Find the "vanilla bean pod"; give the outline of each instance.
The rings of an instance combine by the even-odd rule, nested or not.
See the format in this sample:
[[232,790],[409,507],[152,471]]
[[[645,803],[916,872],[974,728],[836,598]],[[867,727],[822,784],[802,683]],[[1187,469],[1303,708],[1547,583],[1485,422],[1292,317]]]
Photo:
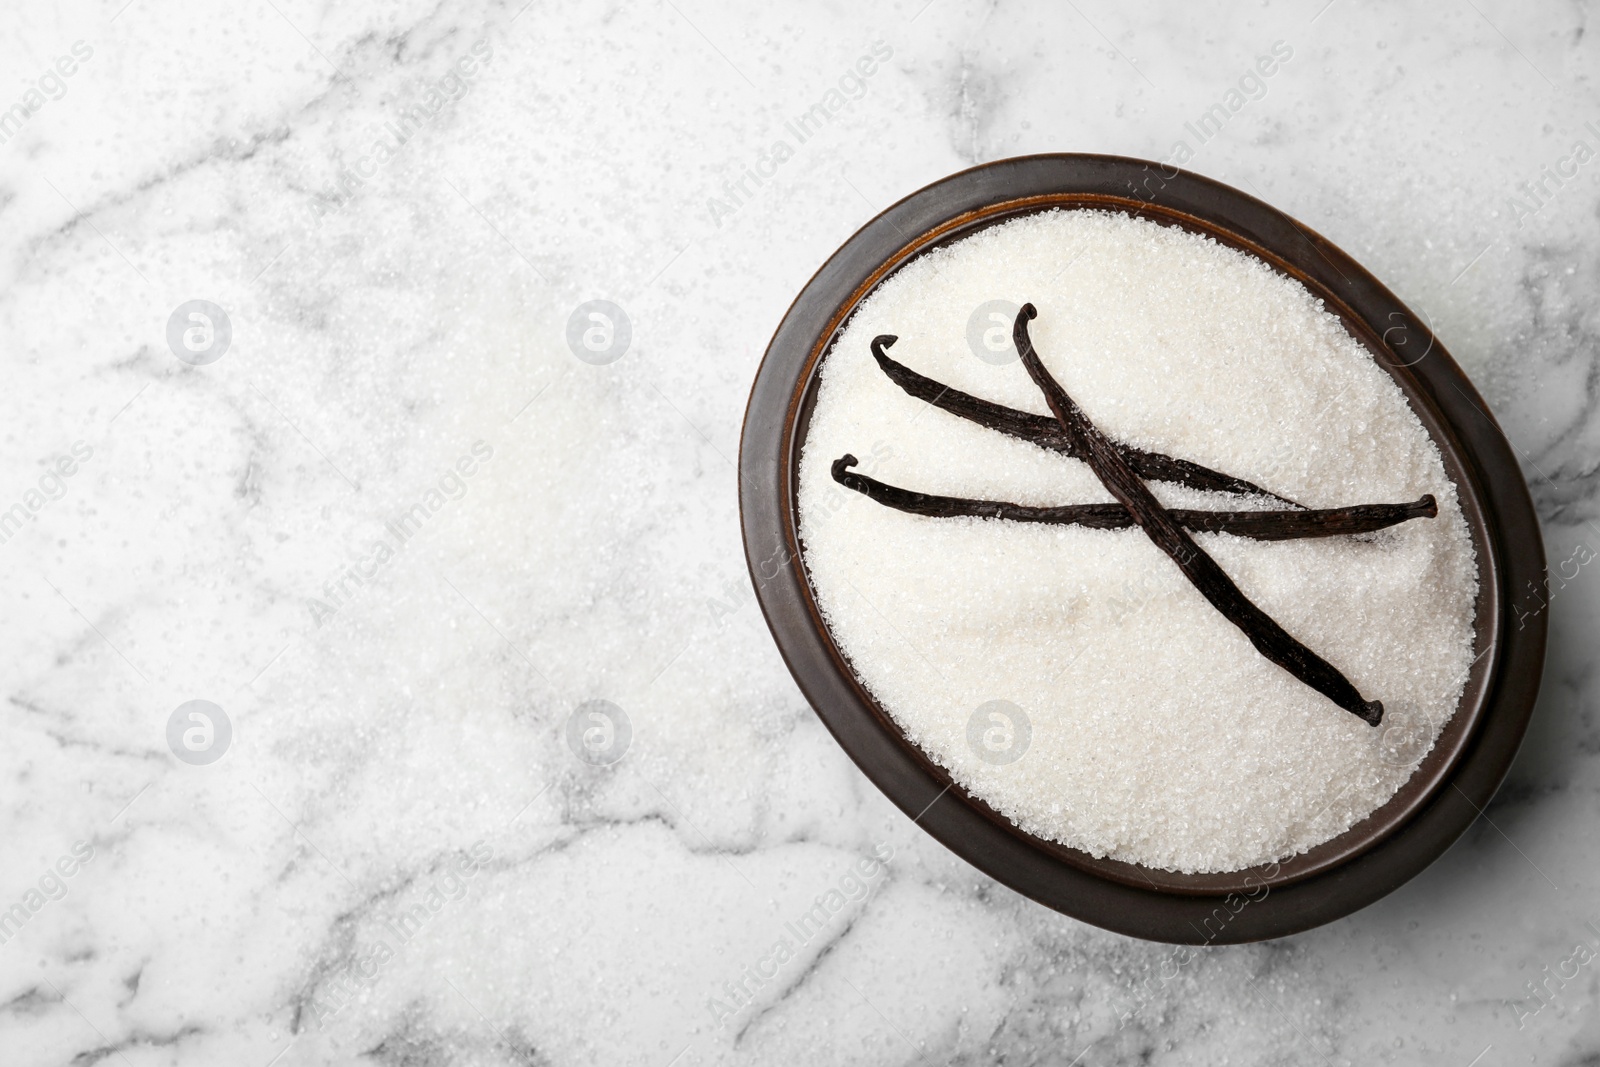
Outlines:
[[1117,445],[1105,436],[1045,369],[1029,338],[1027,323],[1038,314],[1031,302],[1022,307],[1014,323],[1013,338],[1022,362],[1079,455],[1146,534],[1174,562],[1202,595],[1249,638],[1259,652],[1341,707],[1376,727],[1382,721],[1383,705],[1378,701],[1367,701],[1341,672],[1286,632],[1275,620],[1251,601],[1154,496]]
[[[1404,504],[1372,504],[1330,509],[1251,511],[1220,511],[1169,509],[1169,514],[1179,524],[1192,532],[1221,532],[1261,541],[1319,538],[1375,532],[1416,518],[1437,516],[1435,497],[1428,495]],[[976,517],[1111,530],[1131,528],[1135,523],[1127,507],[1118,503],[1039,506],[929,494],[893,486],[850,469],[859,461],[848,453],[831,464],[833,480],[894,510],[931,517]]]
[[[933,380],[894,360],[883,350],[897,341],[896,335],[878,335],[871,343],[871,351],[885,375],[906,393],[976,424],[1082,459],[1072,439],[1053,418],[1009,408],[976,397]],[[1184,460],[1118,443],[1114,445],[1142,478],[1179,484],[1200,490],[1265,496],[1293,507],[1300,506],[1294,501],[1242,479]]]

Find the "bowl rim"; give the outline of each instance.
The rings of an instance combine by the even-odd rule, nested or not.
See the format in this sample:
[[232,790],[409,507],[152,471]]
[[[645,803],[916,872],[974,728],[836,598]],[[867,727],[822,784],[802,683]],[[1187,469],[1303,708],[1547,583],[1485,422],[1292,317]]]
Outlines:
[[[1476,819],[1514,759],[1537,693],[1548,623],[1542,610],[1511,625],[1513,593],[1544,579],[1544,551],[1530,496],[1513,453],[1481,397],[1425,324],[1349,256],[1287,215],[1223,183],[1144,160],[1087,154],[1054,154],[998,160],[944,178],[897,202],[863,226],[828,259],[796,297],[772,338],[752,387],[740,443],[740,503],[746,558],[764,615],[790,671],[825,725],[872,782],[927,832],[985,873],[1055,910],[1125,934],[1173,943],[1236,943],[1276,937],[1325,923],[1371,903],[1426,868]],[[1399,385],[1443,455],[1478,555],[1480,588],[1475,626],[1479,652],[1457,712],[1408,782],[1379,810],[1334,839],[1280,864],[1217,875],[1183,875],[1101,858],[1030,835],[966,791],[906,737],[860,683],[823,623],[804,565],[795,501],[796,469],[820,366],[857,305],[907,260],[989,225],[1052,207],[1102,207],[1203,233],[1260,257],[1322,298]]]

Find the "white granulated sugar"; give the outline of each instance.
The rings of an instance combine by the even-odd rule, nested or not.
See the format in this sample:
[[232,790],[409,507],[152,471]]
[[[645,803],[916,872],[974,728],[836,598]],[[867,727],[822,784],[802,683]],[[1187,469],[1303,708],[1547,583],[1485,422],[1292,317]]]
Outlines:
[[[1052,211],[987,229],[899,268],[857,311],[827,359],[800,469],[799,499],[805,562],[830,631],[863,682],[909,737],[961,783],[1030,832],[1094,854],[1181,872],[1233,871],[1297,854],[1346,830],[1391,798],[1457,706],[1472,659],[1477,570],[1472,542],[1438,451],[1388,374],[1303,287],[1249,256],[1188,232],[1105,212]],[[911,398],[881,374],[868,348],[875,334],[899,335],[891,355],[922,374],[999,404],[1049,414],[1020,361],[994,365],[978,358],[966,343],[969,314],[994,298],[1039,307],[1030,332],[1045,363],[1092,420],[1112,438],[1238,475],[1314,508],[1438,498],[1439,514],[1365,536],[1264,543],[1216,533],[1195,536],[1255,603],[1387,709],[1384,727],[1372,728],[1261,656],[1142,533],[902,514],[834,483],[828,465],[847,451],[874,477],[908,489],[1037,505],[1111,501],[1087,464],[981,427]],[[968,743],[968,719],[993,699],[1020,706],[1032,726],[1029,748],[1011,764],[988,763]],[[1273,506],[1268,502],[1150,483],[1165,505],[1228,510]],[[1420,721],[1427,745],[1407,748],[1391,730]]]

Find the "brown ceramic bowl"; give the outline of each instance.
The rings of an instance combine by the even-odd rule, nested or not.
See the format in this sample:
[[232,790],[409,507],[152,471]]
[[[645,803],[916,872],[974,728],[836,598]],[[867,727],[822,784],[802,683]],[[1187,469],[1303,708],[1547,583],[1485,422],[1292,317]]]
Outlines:
[[[828,728],[866,775],[923,829],[985,873],[1049,907],[1123,934],[1176,943],[1238,943],[1282,936],[1337,919],[1392,891],[1431,863],[1472,823],[1498,787],[1523,736],[1539,686],[1546,636],[1544,614],[1518,619],[1510,609],[1516,595],[1545,581],[1545,563],[1538,523],[1514,454],[1475,388],[1425,325],[1369,273],[1326,240],[1261,201],[1209,179],[1139,160],[1093,155],[1047,155],[1006,160],[970,169],[922,189],[878,215],[840,248],[801,291],[773,337],[752,388],[740,445],[741,513],[747,560],[770,629],[796,681]],[[1394,379],[1437,446],[1458,493],[1480,566],[1475,663],[1456,713],[1412,776],[1388,803],[1339,837],[1266,869],[1191,876],[1093,856],[1028,834],[959,786],[906,737],[861,685],[823,624],[804,565],[798,534],[797,472],[822,362],[852,311],[890,272],[931,248],[1025,213],[1073,206],[1119,210],[1202,234],[1256,256],[1319,296]]]

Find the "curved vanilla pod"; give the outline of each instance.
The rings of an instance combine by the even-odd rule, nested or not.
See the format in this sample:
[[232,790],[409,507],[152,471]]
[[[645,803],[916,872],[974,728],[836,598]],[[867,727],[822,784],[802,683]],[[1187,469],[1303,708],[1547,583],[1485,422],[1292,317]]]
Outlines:
[[[936,407],[990,429],[1081,459],[1071,437],[1050,417],[1012,409],[976,397],[933,380],[892,359],[884,350],[899,339],[894,335],[878,335],[871,343],[871,351],[883,373],[906,393]],[[1119,443],[1115,446],[1142,478],[1184,485],[1200,490],[1269,497],[1292,507],[1301,506],[1294,501],[1242,479],[1184,460]]]
[[1116,444],[1099,431],[1043,365],[1029,338],[1027,323],[1038,315],[1034,305],[1024,303],[1014,323],[1013,338],[1022,362],[1079,455],[1157,547],[1167,554],[1196,588],[1221,614],[1235,624],[1262,654],[1343,708],[1375,727],[1381,722],[1384,707],[1380,701],[1366,701],[1352,683],[1338,670],[1286,632],[1273,618],[1253,603],[1154,496]]
[[[1259,541],[1275,541],[1363,534],[1383,529],[1417,518],[1437,516],[1435,497],[1426,495],[1416,501],[1398,504],[1371,504],[1329,509],[1248,511],[1168,510],[1173,519],[1190,531],[1227,533]],[[831,463],[833,480],[883,505],[910,514],[934,517],[976,517],[1111,530],[1132,528],[1135,524],[1129,509],[1120,503],[1039,506],[929,494],[893,486],[851,469],[859,460],[849,453]]]

